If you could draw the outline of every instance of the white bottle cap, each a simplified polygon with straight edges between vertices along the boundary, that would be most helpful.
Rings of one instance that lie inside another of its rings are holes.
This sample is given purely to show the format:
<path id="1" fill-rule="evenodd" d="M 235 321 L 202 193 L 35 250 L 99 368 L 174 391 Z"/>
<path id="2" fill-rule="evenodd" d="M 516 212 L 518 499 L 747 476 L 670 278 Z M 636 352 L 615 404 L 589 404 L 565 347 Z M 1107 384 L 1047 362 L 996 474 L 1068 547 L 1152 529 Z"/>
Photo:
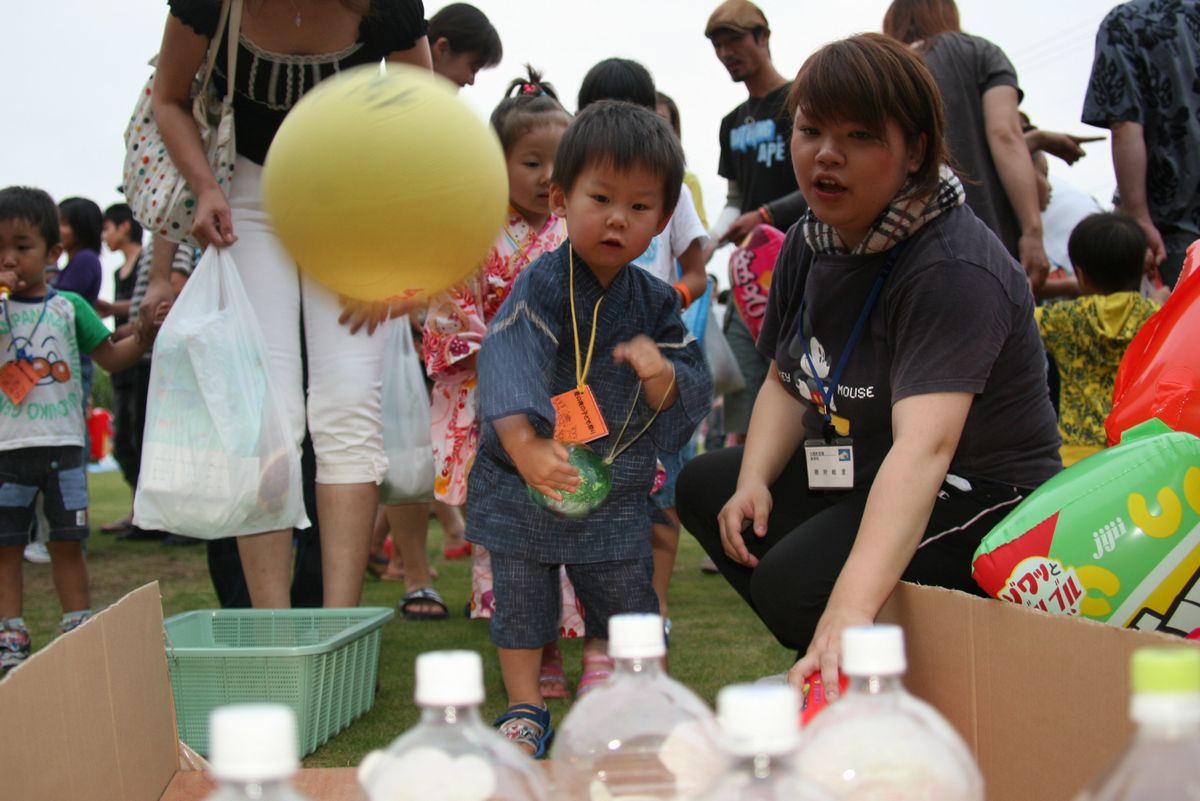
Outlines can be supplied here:
<path id="1" fill-rule="evenodd" d="M 721 730 L 722 745 L 730 753 L 739 756 L 752 756 L 760 754 L 777 755 L 793 751 L 798 747 L 800 734 L 800 704 L 798 692 L 791 685 L 759 684 L 732 685 L 721 689 L 717 696 L 718 720 Z"/>
<path id="2" fill-rule="evenodd" d="M 415 701 L 420 706 L 460 706 L 481 704 L 484 700 L 484 691 L 482 659 L 477 652 L 462 650 L 425 652 L 416 658 Z"/>
<path id="3" fill-rule="evenodd" d="M 849 676 L 896 676 L 904 674 L 907 666 L 905 654 L 903 629 L 895 625 L 874 625 L 846 628 L 842 635 L 842 672 Z"/>
<path id="4" fill-rule="evenodd" d="M 295 773 L 299 766 L 297 723 L 293 710 L 288 706 L 266 703 L 229 705 L 212 710 L 209 721 L 210 759 L 211 773 L 217 780 L 240 781 L 272 781 L 285 779 Z"/>
<path id="5" fill-rule="evenodd" d="M 661 616 L 653 614 L 623 614 L 611 617 L 609 621 L 609 655 L 615 659 L 642 659 L 659 658 L 665 655 L 666 648 L 663 624 Z"/>

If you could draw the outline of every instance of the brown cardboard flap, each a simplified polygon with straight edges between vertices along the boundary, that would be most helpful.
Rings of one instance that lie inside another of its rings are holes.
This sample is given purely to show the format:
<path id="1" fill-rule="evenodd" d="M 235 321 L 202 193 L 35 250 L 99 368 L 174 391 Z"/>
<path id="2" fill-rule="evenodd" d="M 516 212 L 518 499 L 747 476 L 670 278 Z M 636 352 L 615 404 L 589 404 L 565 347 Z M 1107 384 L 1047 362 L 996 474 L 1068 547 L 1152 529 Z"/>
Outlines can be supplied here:
<path id="1" fill-rule="evenodd" d="M 1111 766 L 1134 732 L 1129 719 L 1128 663 L 1131 653 L 1142 646 L 1167 645 L 1188 647 L 1187 641 L 1157 633 L 1128 630 L 1076 618 L 1060 617 L 1009 604 L 943 589 L 901 584 L 880 614 L 879 622 L 899 623 L 905 630 L 909 669 L 904 682 L 909 690 L 937 707 L 964 736 L 980 760 L 990 801 L 1059 801 L 1068 799 Z"/>
<path id="2" fill-rule="evenodd" d="M 57 801 L 86 798 L 90 801 L 156 801 L 169 782 L 178 764 L 173 703 L 163 645 L 161 599 L 157 582 L 135 590 L 70 633 L 60 637 L 0 681 L 0 703 L 6 736 L 0 738 L 0 765 L 16 768 L 5 772 L 3 797 L 26 801 Z"/>

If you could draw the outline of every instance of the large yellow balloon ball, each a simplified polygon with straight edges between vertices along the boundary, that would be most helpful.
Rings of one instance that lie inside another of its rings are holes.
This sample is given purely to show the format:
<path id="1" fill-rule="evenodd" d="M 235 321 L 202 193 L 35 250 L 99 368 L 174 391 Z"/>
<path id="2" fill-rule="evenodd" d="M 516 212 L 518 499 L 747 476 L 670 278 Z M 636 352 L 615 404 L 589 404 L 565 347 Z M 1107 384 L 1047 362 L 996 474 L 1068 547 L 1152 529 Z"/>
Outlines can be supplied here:
<path id="1" fill-rule="evenodd" d="M 296 105 L 278 130 L 263 167 L 263 200 L 279 237 L 303 271 L 341 295 L 364 300 L 428 296 L 461 280 L 481 262 L 503 225 L 507 204 L 507 173 L 502 149 L 493 131 L 456 96 L 451 84 L 427 71 L 389 63 L 385 72 L 373 65 L 354 68 L 319 84 Z"/>

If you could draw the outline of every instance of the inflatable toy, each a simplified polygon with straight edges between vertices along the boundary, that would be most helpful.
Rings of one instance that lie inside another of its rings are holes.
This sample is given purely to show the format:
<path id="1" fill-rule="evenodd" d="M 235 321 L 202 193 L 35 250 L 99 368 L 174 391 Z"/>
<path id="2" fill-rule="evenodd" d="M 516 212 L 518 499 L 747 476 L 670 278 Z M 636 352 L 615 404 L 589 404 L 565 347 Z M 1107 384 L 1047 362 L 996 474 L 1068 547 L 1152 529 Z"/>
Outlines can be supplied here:
<path id="1" fill-rule="evenodd" d="M 1143 325 L 1126 350 L 1115 379 L 1112 409 L 1105 423 L 1107 438 L 1110 445 L 1119 440 L 1121 432 L 1152 418 L 1158 418 L 1176 431 L 1185 431 L 1200 437 L 1200 332 L 1200 273 L 1193 269 L 1185 278 L 1181 278 L 1165 305 Z"/>
<path id="2" fill-rule="evenodd" d="M 501 229 L 507 209 L 507 173 L 501 146 L 492 129 L 456 96 L 450 83 L 419 68 L 389 64 L 385 73 L 377 66 L 356 67 L 319 84 L 294 107 L 277 132 L 264 164 L 263 181 L 264 203 L 279 237 L 303 271 L 341 295 L 367 301 L 428 296 L 457 282 L 478 266 Z"/>
<path id="3" fill-rule="evenodd" d="M 612 477 L 610 464 L 595 451 L 583 444 L 572 443 L 565 446 L 568 452 L 568 461 L 579 473 L 581 484 L 573 492 L 561 491 L 562 500 L 554 500 L 528 486 L 529 497 L 539 506 L 569 519 L 578 519 L 584 517 L 596 508 L 607 498 L 612 486 Z"/>
<path id="4" fill-rule="evenodd" d="M 734 301 L 752 337 L 756 339 L 761 328 L 775 264 L 786 234 L 773 227 L 765 224 L 756 227 L 740 246 L 733 251 L 729 261 L 730 279 Z"/>
<path id="5" fill-rule="evenodd" d="M 974 555 L 973 577 L 990 596 L 1057 614 L 1075 615 L 1123 627 L 1164 631 L 1188 636 L 1200 628 L 1200 589 L 1195 582 L 1200 570 L 1200 438 L 1185 432 L 1175 432 L 1159 420 L 1151 420 L 1126 432 L 1120 444 L 1079 462 L 1042 485 L 985 537 Z"/>

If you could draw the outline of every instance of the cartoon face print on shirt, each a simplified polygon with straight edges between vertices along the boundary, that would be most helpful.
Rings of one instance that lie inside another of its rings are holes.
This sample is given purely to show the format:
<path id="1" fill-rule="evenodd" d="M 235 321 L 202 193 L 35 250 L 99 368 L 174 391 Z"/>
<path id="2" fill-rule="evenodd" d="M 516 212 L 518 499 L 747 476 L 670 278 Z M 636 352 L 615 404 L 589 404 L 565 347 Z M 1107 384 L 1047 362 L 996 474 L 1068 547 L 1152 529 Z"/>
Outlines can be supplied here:
<path id="1" fill-rule="evenodd" d="M 797 331 L 788 344 L 788 355 L 798 363 L 803 374 L 793 373 L 793 380 L 798 391 L 808 396 L 819 413 L 824 413 L 824 404 L 821 381 L 828 381 L 832 367 L 825 349 L 816 336 L 812 335 L 807 313 L 804 314 L 803 331 Z M 801 337 L 807 337 L 809 352 L 805 352 Z M 837 412 L 836 398 L 831 401 L 831 411 Z"/>
<path id="2" fill-rule="evenodd" d="M 12 341 L 13 349 L 18 352 L 22 351 L 30 356 L 30 365 L 38 379 L 37 385 L 42 386 L 58 383 L 66 383 L 71 380 L 72 374 L 69 363 L 60 352 L 60 347 L 56 336 L 52 335 L 43 338 L 40 343 L 34 343 L 25 337 L 15 336 Z"/>

